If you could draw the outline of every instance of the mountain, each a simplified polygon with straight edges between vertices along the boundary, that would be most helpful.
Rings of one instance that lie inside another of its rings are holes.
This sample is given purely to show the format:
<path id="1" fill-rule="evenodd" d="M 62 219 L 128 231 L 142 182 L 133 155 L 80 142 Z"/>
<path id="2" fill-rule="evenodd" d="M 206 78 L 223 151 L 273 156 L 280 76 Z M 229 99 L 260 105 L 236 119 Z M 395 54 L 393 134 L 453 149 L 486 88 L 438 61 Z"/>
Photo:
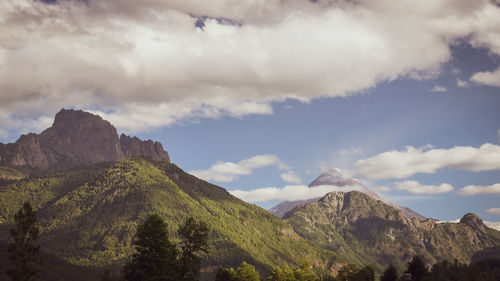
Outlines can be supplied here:
<path id="1" fill-rule="evenodd" d="M 122 134 L 119 139 L 116 129 L 109 122 L 94 114 L 78 110 L 68 110 L 62 109 L 56 115 L 52 126 L 39 134 L 32 133 L 22 136 L 14 143 L 0 144 L 0 166 L 20 168 L 31 171 L 54 171 L 95 164 L 102 162 L 115 162 L 130 157 L 140 156 L 154 160 L 170 162 L 169 156 L 160 143 L 151 141 L 142 141 L 135 137 L 130 137 Z"/>
<path id="2" fill-rule="evenodd" d="M 246 203 L 234 197 L 223 188 L 210 184 L 184 172 L 174 164 L 141 158 L 132 158 L 113 163 L 103 163 L 85 167 L 36 175 L 10 182 L 0 187 L 0 241 L 8 240 L 8 229 L 12 227 L 14 214 L 25 200 L 30 200 L 38 212 L 38 220 L 41 228 L 40 243 L 47 253 L 75 266 L 119 267 L 132 252 L 131 245 L 138 225 L 151 213 L 159 214 L 168 223 L 171 235 L 176 242 L 176 228 L 185 218 L 192 216 L 208 223 L 210 227 L 210 249 L 203 259 L 203 271 L 206 277 L 220 266 L 236 266 L 244 260 L 255 265 L 263 274 L 275 265 L 298 265 L 304 259 L 310 260 L 316 267 L 327 268 L 342 261 L 333 252 L 321 248 L 299 236 L 287 222 L 281 220 L 260 207 Z"/>
<path id="3" fill-rule="evenodd" d="M 399 205 L 388 200 L 378 195 L 361 182 L 352 178 L 345 177 L 339 169 L 335 168 L 331 168 L 324 172 L 309 184 L 309 188 L 313 188 L 319 186 L 335 186 L 335 189 L 339 191 L 349 191 L 356 190 L 364 193 L 377 200 L 381 200 L 386 203 L 401 211 L 405 217 L 412 218 L 416 218 L 420 220 L 425 220 L 426 218 L 410 209 Z M 278 217 L 282 218 L 295 207 L 302 204 L 318 201 L 321 198 L 316 198 L 312 199 L 299 201 L 288 201 L 282 202 L 268 210 Z"/>
<path id="4" fill-rule="evenodd" d="M 437 261 L 445 259 L 452 261 L 456 259 L 463 263 L 468 263 L 472 255 L 481 250 L 500 244 L 500 232 L 486 227 L 480 218 L 473 214 L 466 214 L 459 223 L 440 223 L 432 219 L 421 220 L 404 216 L 401 211 L 382 201 L 357 191 L 345 192 L 331 192 L 316 202 L 297 206 L 285 215 L 285 220 L 292 225 L 295 231 L 304 238 L 314 242 L 321 247 L 332 251 L 353 263 L 374 265 L 380 271 L 391 262 L 402 270 L 413 255 L 421 255 L 426 263 L 433 264 Z"/>

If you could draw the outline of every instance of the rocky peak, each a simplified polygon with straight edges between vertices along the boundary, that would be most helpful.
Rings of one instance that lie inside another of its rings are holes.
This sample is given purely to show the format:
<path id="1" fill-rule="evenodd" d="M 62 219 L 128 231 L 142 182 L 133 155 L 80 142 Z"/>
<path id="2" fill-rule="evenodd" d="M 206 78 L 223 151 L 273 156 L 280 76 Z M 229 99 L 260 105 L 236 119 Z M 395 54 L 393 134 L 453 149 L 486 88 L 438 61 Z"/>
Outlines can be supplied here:
<path id="1" fill-rule="evenodd" d="M 162 144 L 158 142 L 153 142 L 152 140 L 142 141 L 136 137 L 132 137 L 122 134 L 120 137 L 120 144 L 125 157 L 135 157 L 140 156 L 148 158 L 153 160 L 170 162 L 168 153 L 163 148 Z"/>
<path id="2" fill-rule="evenodd" d="M 33 133 L 21 136 L 16 143 L 4 145 L 0 152 L 0 165 L 29 167 L 38 170 L 61 170 L 103 162 L 113 162 L 121 160 L 127 157 L 143 157 L 155 160 L 169 162 L 169 156 L 160 143 L 151 141 L 142 141 L 135 137 L 123 136 L 119 138 L 115 127 L 110 123 L 99 116 L 79 110 L 70 110 L 62 109 L 56 115 L 52 126 L 38 135 Z"/>
<path id="3" fill-rule="evenodd" d="M 360 184 L 360 182 L 352 178 L 348 178 L 343 175 L 340 169 L 336 168 L 330 168 L 324 172 L 312 182 L 310 183 L 309 187 L 312 187 L 322 185 L 333 185 L 341 187 L 347 186 L 351 186 Z"/>
<path id="4" fill-rule="evenodd" d="M 471 213 L 467 213 L 467 214 L 463 216 L 463 217 L 460 221 L 461 224 L 464 224 L 470 227 L 474 230 L 479 231 L 485 233 L 486 231 L 486 226 L 483 222 L 481 218 L 475 214 Z"/>

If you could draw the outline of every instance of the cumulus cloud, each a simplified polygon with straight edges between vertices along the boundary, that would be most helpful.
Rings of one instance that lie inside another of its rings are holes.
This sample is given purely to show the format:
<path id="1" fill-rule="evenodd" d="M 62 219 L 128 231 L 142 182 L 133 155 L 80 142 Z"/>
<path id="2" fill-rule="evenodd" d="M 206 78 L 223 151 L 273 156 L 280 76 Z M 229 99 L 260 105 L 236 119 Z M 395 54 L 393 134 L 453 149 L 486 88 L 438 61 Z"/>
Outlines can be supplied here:
<path id="1" fill-rule="evenodd" d="M 341 150 L 337 153 L 342 156 L 349 155 L 360 155 L 364 153 L 363 149 L 359 147 L 358 148 L 346 149 Z"/>
<path id="2" fill-rule="evenodd" d="M 302 180 L 299 176 L 292 171 L 290 167 L 283 162 L 279 157 L 269 154 L 259 155 L 246 159 L 242 160 L 237 163 L 220 161 L 213 165 L 209 169 L 203 170 L 195 170 L 188 172 L 197 177 L 207 181 L 226 182 L 230 182 L 236 180 L 241 176 L 247 175 L 251 175 L 254 169 L 272 166 L 276 166 L 279 170 L 284 171 L 281 175 L 282 180 L 288 183 L 300 184 Z"/>
<path id="3" fill-rule="evenodd" d="M 282 174 L 281 175 L 282 180 L 288 183 L 295 184 L 300 184 L 302 181 L 302 179 L 292 171 L 287 172 Z"/>
<path id="4" fill-rule="evenodd" d="M 488 212 L 487 213 L 491 214 L 500 215 L 500 208 L 490 208 L 484 211 Z"/>
<path id="5" fill-rule="evenodd" d="M 464 187 L 459 190 L 459 194 L 461 195 L 465 195 L 469 196 L 476 195 L 496 194 L 500 194 L 500 185 L 499 183 L 487 186 L 485 186 L 469 185 Z"/>
<path id="6" fill-rule="evenodd" d="M 233 195 L 245 201 L 254 203 L 256 202 L 279 201 L 290 201 L 305 200 L 322 197 L 328 193 L 334 191 L 348 192 L 354 190 L 359 190 L 363 188 L 359 186 L 349 186 L 339 187 L 331 185 L 326 185 L 316 186 L 313 188 L 303 185 L 288 185 L 282 188 L 270 187 L 256 189 L 247 191 L 243 190 L 230 190 L 229 192 Z"/>
<path id="7" fill-rule="evenodd" d="M 495 53 L 500 52 L 497 24 L 500 18 L 500 8 L 489 0 L 468 1 L 464 0 L 389 1 L 385 0 L 340 1 L 218 0 L 204 2 L 188 0 L 160 1 L 153 0 L 137 1 L 59 1 L 49 6 L 39 0 L 0 1 L 0 113 L 0 122 L 4 130 L 17 130 L 17 120 L 35 120 L 52 116 L 62 107 L 76 107 L 103 113 L 123 131 L 136 132 L 198 118 L 216 118 L 222 116 L 242 117 L 251 114 L 273 114 L 272 103 L 290 99 L 305 101 L 317 98 L 353 95 L 382 82 L 404 77 L 419 79 L 433 77 L 439 73 L 441 65 L 451 59 L 450 46 L 461 37 L 478 47 L 485 47 Z M 194 26 L 200 19 L 205 23 L 202 29 Z"/>
<path id="8" fill-rule="evenodd" d="M 450 184 L 444 183 L 438 186 L 434 185 L 423 185 L 415 181 L 409 180 L 411 181 L 395 182 L 396 189 L 401 190 L 407 191 L 413 194 L 440 194 L 449 192 L 453 190 L 454 188 Z"/>
<path id="9" fill-rule="evenodd" d="M 483 221 L 486 226 L 497 230 L 500 231 L 500 222 L 495 222 Z"/>
<path id="10" fill-rule="evenodd" d="M 389 187 L 385 186 L 376 186 L 371 188 L 373 189 L 373 190 L 377 192 L 389 192 L 391 189 Z"/>
<path id="11" fill-rule="evenodd" d="M 486 143 L 477 148 L 469 146 L 458 146 L 448 149 L 436 149 L 416 148 L 409 145 L 405 151 L 390 151 L 382 153 L 367 159 L 359 160 L 355 163 L 352 172 L 358 177 L 375 180 L 381 180 L 394 178 L 399 179 L 407 178 L 418 173 L 432 174 L 439 170 L 447 167 L 477 172 L 500 169 L 500 146 L 488 143 Z"/>
<path id="12" fill-rule="evenodd" d="M 457 86 L 461 88 L 464 88 L 469 87 L 469 82 L 464 80 L 462 80 L 459 78 L 457 78 Z"/>
<path id="13" fill-rule="evenodd" d="M 446 92 L 449 90 L 446 87 L 442 86 L 437 86 L 437 85 L 431 89 L 429 90 L 432 92 Z"/>
<path id="14" fill-rule="evenodd" d="M 494 87 L 500 87 L 500 68 L 499 68 L 494 71 L 478 72 L 471 76 L 470 80 L 475 83 Z"/>

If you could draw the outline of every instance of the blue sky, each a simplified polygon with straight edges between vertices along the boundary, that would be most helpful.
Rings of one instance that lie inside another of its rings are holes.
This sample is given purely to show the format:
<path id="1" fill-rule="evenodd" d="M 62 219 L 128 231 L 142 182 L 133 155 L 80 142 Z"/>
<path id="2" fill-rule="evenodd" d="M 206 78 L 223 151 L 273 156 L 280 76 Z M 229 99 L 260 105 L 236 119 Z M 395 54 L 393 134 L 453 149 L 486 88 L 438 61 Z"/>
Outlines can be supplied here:
<path id="1" fill-rule="evenodd" d="M 21 133 L 38 132 L 50 126 L 56 112 L 63 108 L 79 108 L 98 114 L 115 125 L 120 132 L 161 141 L 175 163 L 187 171 L 228 189 L 258 193 L 261 199 L 252 202 L 269 209 L 281 199 L 293 197 L 293 188 L 302 189 L 327 168 L 338 167 L 348 176 L 354 176 L 386 197 L 426 216 L 442 220 L 454 220 L 471 211 L 490 221 L 500 221 L 500 181 L 500 9 L 498 1 L 407 0 L 395 2 L 382 0 L 362 1 L 242 1 L 216 0 L 205 3 L 184 0 L 163 2 L 145 0 L 139 4 L 134 1 L 83 1 L 45 2 L 22 0 L 0 3 L 0 83 L 0 142 L 13 142 Z M 262 187 L 275 191 L 278 197 L 263 193 Z"/>
<path id="2" fill-rule="evenodd" d="M 486 86 L 462 87 L 457 86 L 457 79 L 465 79 L 476 72 L 494 69 L 498 59 L 489 55 L 485 50 L 476 50 L 465 44 L 452 49 L 456 55 L 453 60 L 444 66 L 443 73 L 432 79 L 417 81 L 410 79 L 400 79 L 380 85 L 361 94 L 345 98 L 329 98 L 314 100 L 309 103 L 290 101 L 274 104 L 274 115 L 258 115 L 241 118 L 202 119 L 197 122 L 173 126 L 141 134 L 141 138 L 154 138 L 164 143 L 174 161 L 187 171 L 207 169 L 218 161 L 235 163 L 259 154 L 272 154 L 277 156 L 302 178 L 302 184 L 309 184 L 327 167 L 350 169 L 354 162 L 389 150 L 404 150 L 406 146 L 423 147 L 427 145 L 444 149 L 460 146 L 478 147 L 485 143 L 499 144 L 500 112 L 500 89 Z M 441 195 L 413 194 L 397 190 L 381 193 L 385 197 L 409 207 L 426 216 L 444 220 L 453 220 L 470 211 L 479 214 L 486 220 L 495 221 L 500 220 L 500 216 L 486 213 L 485 209 L 499 207 L 500 197 L 496 195 L 461 196 L 456 193 L 458 189 L 467 185 L 491 185 L 500 182 L 499 170 L 475 172 L 446 168 L 434 174 L 417 174 L 409 178 L 423 184 L 436 185 L 448 183 L 455 187 L 454 191 Z M 250 190 L 263 187 L 282 187 L 288 184 L 281 179 L 278 167 L 270 166 L 254 170 L 251 175 L 241 177 L 231 182 L 211 181 L 228 189 Z M 370 182 L 369 186 L 393 186 L 394 179 Z M 274 201 L 256 203 L 268 209 L 278 202 Z M 436 86 L 447 87 L 447 92 L 430 91 Z M 453 73 L 453 69 L 460 69 L 459 73 Z"/>

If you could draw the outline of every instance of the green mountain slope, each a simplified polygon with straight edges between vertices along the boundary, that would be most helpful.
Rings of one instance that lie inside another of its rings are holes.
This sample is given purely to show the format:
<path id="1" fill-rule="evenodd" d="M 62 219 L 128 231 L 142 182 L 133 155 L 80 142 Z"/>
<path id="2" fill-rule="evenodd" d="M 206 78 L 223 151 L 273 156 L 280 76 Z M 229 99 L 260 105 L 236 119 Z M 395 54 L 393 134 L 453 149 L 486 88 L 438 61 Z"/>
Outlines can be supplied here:
<path id="1" fill-rule="evenodd" d="M 437 261 L 445 259 L 452 261 L 456 259 L 463 263 L 468 263 L 472 255 L 476 252 L 495 245 L 500 242 L 497 238 L 498 231 L 486 227 L 478 216 L 471 214 L 466 214 L 460 223 L 439 223 L 431 219 L 421 221 L 404 217 L 401 212 L 392 207 L 361 192 L 353 191 L 348 193 L 334 192 L 328 194 L 317 202 L 301 205 L 286 214 L 285 218 L 301 236 L 316 243 L 323 248 L 336 252 L 340 256 L 351 262 L 362 265 L 372 265 L 380 271 L 390 263 L 396 265 L 400 270 L 404 268 L 413 255 L 420 255 L 429 264 L 433 264 Z"/>
<path id="2" fill-rule="evenodd" d="M 210 238 L 211 244 L 209 253 L 204 257 L 204 272 L 213 272 L 219 265 L 236 266 L 243 260 L 256 265 L 263 272 L 273 265 L 298 265 L 302 259 L 311 260 L 316 267 L 327 268 L 337 261 L 337 257 L 332 252 L 320 248 L 296 234 L 290 225 L 257 206 L 246 203 L 234 197 L 222 188 L 210 184 L 184 172 L 174 164 L 150 161 L 140 158 L 134 158 L 111 164 L 102 164 L 86 168 L 29 177 L 0 186 L 0 240 L 6 241 L 8 237 L 8 229 L 12 226 L 14 214 L 25 200 L 29 200 L 37 210 L 41 230 L 40 243 L 47 252 L 75 265 L 107 267 L 120 265 L 131 253 L 131 245 L 137 226 L 148 215 L 152 213 L 160 214 L 168 224 L 173 235 L 178 225 L 189 215 L 208 223 L 211 228 Z"/>

